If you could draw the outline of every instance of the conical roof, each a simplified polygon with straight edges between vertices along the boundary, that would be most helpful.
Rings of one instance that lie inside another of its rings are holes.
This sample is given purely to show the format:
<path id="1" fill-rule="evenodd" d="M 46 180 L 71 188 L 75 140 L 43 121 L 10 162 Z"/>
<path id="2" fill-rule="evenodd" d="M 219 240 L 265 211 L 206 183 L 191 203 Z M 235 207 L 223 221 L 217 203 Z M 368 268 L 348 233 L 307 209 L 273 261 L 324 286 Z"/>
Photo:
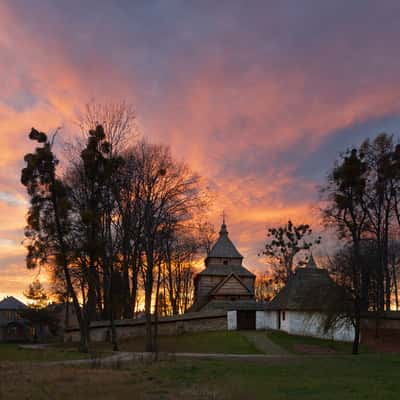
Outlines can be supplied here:
<path id="1" fill-rule="evenodd" d="M 219 233 L 219 237 L 216 243 L 215 243 L 207 257 L 207 259 L 214 258 L 243 258 L 243 257 L 236 248 L 235 246 L 229 238 L 228 235 L 227 227 L 224 220 L 221 226 L 221 228 Z"/>
<path id="2" fill-rule="evenodd" d="M 312 269 L 318 269 L 318 268 L 312 253 L 311 253 L 307 264 L 305 268 Z"/>
<path id="3" fill-rule="evenodd" d="M 327 270 L 317 267 L 315 261 L 311 256 L 309 262 L 305 268 L 298 268 L 294 275 L 269 304 L 268 308 L 275 310 L 331 310 L 337 307 L 342 307 L 344 302 L 349 300 L 348 296 L 343 288 L 336 284 L 331 278 Z"/>

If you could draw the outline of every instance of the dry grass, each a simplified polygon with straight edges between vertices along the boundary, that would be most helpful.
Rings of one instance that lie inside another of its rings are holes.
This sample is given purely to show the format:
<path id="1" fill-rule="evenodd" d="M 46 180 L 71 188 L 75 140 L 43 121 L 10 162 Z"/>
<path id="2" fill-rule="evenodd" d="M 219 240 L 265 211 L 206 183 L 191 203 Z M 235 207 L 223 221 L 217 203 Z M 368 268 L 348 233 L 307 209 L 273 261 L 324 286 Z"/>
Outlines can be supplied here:
<path id="1" fill-rule="evenodd" d="M 98 400 L 127 399 L 176 399 L 180 398 L 207 399 L 215 398 L 216 393 L 203 388 L 183 385 L 175 380 L 158 373 L 160 369 L 168 368 L 165 364 L 160 363 L 149 366 L 138 364 L 131 368 L 122 370 L 114 369 L 93 369 L 73 367 L 51 366 L 44 365 L 39 367 L 30 364 L 2 363 L 0 367 L 0 400 L 18 400 L 22 399 L 37 400 L 79 400 L 94 399 Z"/>
<path id="2" fill-rule="evenodd" d="M 318 358 L 298 357 L 291 359 L 252 362 L 243 360 L 239 361 L 188 361 L 162 362 L 147 364 L 132 363 L 118 369 L 96 369 L 73 367 L 50 366 L 45 364 L 9 363 L 0 364 L 0 400 L 58 400 L 161 399 L 190 399 L 201 400 L 219 399 L 223 400 L 258 399 L 280 400 L 284 399 L 331 400 L 340 398 L 344 400 L 373 399 L 398 400 L 400 392 L 400 383 L 397 378 L 400 365 L 400 356 L 383 356 L 371 354 L 357 357 L 339 356 Z"/>

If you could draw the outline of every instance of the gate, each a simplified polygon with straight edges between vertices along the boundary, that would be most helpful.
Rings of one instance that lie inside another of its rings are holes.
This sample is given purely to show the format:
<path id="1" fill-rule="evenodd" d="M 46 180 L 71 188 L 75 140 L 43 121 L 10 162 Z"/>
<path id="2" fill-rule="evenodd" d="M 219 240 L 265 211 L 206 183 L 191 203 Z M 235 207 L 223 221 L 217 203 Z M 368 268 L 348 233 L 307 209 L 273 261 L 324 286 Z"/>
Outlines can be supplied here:
<path id="1" fill-rule="evenodd" d="M 255 330 L 256 328 L 256 311 L 250 310 L 238 310 L 237 313 L 237 329 L 240 330 Z"/>

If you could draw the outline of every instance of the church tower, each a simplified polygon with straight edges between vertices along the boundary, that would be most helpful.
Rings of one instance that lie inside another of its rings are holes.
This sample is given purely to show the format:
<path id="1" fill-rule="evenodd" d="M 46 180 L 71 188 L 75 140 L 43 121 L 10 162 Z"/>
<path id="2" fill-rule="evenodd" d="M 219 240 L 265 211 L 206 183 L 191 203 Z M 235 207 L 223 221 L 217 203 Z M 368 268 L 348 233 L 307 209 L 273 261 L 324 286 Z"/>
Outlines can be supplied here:
<path id="1" fill-rule="evenodd" d="M 218 309 L 229 309 L 245 303 L 254 303 L 254 289 L 255 275 L 253 274 L 242 265 L 243 257 L 229 238 L 227 227 L 223 219 L 218 239 L 211 249 L 205 260 L 205 269 L 198 274 L 194 279 L 195 289 L 195 299 L 193 309 L 194 311 Z"/>

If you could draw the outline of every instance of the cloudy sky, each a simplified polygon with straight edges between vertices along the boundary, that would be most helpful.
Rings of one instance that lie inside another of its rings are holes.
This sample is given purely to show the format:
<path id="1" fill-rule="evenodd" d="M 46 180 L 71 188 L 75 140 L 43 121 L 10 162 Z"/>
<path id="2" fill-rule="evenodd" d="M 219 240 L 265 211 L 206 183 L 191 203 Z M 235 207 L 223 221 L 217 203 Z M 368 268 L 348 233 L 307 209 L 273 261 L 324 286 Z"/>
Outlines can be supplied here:
<path id="1" fill-rule="evenodd" d="M 149 140 L 169 144 L 176 158 L 185 160 L 208 180 L 218 197 L 210 220 L 218 226 L 222 209 L 226 209 L 230 234 L 246 258 L 247 267 L 262 272 L 262 264 L 257 256 L 267 227 L 291 218 L 296 222 L 309 222 L 317 227 L 317 189 L 340 151 L 382 131 L 398 134 L 400 125 L 400 2 L 396 0 L 375 1 L 357 0 L 203 1 L 154 0 L 132 1 L 92 1 L 2 0 L 0 6 L 0 295 L 15 294 L 20 296 L 35 273 L 26 271 L 22 245 L 26 197 L 19 181 L 23 155 L 31 149 L 27 134 L 32 126 L 49 132 L 63 125 L 62 135 L 68 137 L 75 134 L 74 123 L 77 114 L 88 101 L 113 102 L 125 100 L 135 106 L 141 134 Z"/>

